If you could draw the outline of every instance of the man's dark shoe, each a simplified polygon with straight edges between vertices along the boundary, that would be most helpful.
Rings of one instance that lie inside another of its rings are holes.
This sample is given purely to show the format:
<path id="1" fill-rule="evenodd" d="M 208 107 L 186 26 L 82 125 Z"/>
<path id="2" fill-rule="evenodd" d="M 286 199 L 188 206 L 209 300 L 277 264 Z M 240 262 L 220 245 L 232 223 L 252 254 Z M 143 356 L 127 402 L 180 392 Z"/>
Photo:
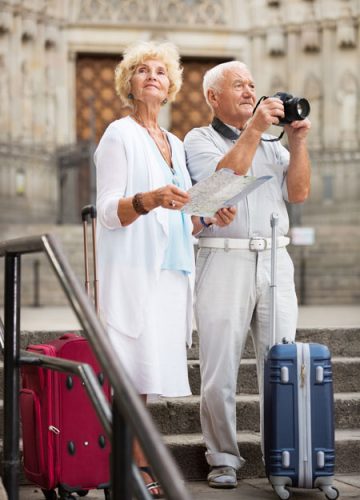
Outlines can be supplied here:
<path id="1" fill-rule="evenodd" d="M 209 486 L 213 488 L 228 489 L 237 487 L 237 480 L 236 471 L 234 467 L 228 466 L 212 466 L 207 477 Z"/>

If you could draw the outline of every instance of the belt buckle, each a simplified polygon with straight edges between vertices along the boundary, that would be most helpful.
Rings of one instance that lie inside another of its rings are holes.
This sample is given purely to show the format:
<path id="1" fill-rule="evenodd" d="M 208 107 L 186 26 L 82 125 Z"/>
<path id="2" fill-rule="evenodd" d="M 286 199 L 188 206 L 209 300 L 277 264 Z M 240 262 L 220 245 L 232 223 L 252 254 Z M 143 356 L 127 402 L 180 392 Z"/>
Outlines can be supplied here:
<path id="1" fill-rule="evenodd" d="M 249 250 L 253 252 L 262 251 L 266 250 L 267 246 L 267 242 L 266 238 L 258 237 L 251 237 L 249 241 Z"/>

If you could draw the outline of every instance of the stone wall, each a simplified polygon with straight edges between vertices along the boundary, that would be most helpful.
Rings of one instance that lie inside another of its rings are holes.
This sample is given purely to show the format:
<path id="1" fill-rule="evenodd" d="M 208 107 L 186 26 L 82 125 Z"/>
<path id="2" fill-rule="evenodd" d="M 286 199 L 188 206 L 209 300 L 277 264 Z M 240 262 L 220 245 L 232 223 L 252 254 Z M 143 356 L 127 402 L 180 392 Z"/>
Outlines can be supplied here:
<path id="1" fill-rule="evenodd" d="M 68 173 L 66 191 L 72 193 L 72 203 L 66 203 L 59 188 L 61 176 L 57 167 L 57 152 L 76 149 L 76 67 L 79 54 L 120 55 L 125 46 L 140 39 L 166 39 L 175 43 L 184 58 L 241 59 L 248 64 L 255 78 L 258 96 L 271 95 L 276 91 L 282 90 L 310 99 L 312 128 L 309 143 L 313 167 L 311 196 L 305 205 L 290 207 L 294 223 L 298 224 L 332 228 L 335 235 L 341 235 L 335 226 L 347 227 L 347 235 L 360 221 L 360 0 L 146 0 L 0 0 L 0 224 L 55 223 L 59 216 L 59 204 L 76 212 L 76 170 Z M 346 248 L 337 248 L 336 237 L 325 231 L 321 238 L 336 267 L 340 267 Z M 352 300 L 358 300 L 359 276 L 356 282 L 346 270 Z M 161 119 L 170 127 L 171 111 L 167 106 Z M 320 258 L 315 266 L 320 266 L 326 261 Z M 360 235 L 354 231 L 356 242 Z M 328 272 L 325 265 L 323 275 Z"/>

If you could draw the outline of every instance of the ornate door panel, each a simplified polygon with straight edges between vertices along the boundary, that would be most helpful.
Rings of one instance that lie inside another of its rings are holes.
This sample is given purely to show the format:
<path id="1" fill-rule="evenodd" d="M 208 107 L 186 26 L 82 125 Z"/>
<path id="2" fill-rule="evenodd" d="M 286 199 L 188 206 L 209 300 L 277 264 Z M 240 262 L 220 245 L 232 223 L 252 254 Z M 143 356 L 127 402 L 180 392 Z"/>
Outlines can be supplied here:
<path id="1" fill-rule="evenodd" d="M 78 140 L 93 140 L 97 143 L 110 122 L 127 114 L 122 107 L 120 101 L 115 92 L 114 83 L 114 70 L 122 56 L 94 55 L 79 55 L 77 60 L 76 71 L 76 94 L 77 122 L 76 127 Z"/>
<path id="2" fill-rule="evenodd" d="M 205 72 L 212 67 L 224 61 L 217 59 L 184 59 L 182 64 L 184 69 L 183 74 L 183 85 L 175 101 L 172 105 L 171 112 L 171 131 L 181 139 L 183 139 L 187 132 L 192 128 L 206 125 L 210 123 L 211 119 L 211 112 L 203 96 L 202 82 Z"/>
<path id="3" fill-rule="evenodd" d="M 114 87 L 114 69 L 120 60 L 121 55 L 96 55 L 78 55 L 76 67 L 76 129 L 78 142 L 89 141 L 89 160 L 79 164 L 78 173 L 78 209 L 80 213 L 80 207 L 86 204 L 95 202 L 95 170 L 91 158 L 95 148 L 108 125 L 129 112 L 122 107 Z"/>

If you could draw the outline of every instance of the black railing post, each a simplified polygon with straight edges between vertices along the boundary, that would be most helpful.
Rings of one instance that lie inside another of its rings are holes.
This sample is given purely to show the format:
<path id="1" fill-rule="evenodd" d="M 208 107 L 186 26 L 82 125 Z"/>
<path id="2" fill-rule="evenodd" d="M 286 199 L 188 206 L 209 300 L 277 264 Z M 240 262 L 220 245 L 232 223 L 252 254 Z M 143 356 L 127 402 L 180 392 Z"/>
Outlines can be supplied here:
<path id="1" fill-rule="evenodd" d="M 20 269 L 20 254 L 11 253 L 5 255 L 5 278 L 4 301 L 4 334 L 5 338 L 4 355 L 4 458 L 3 462 L 4 472 L 4 485 L 10 500 L 18 500 L 19 496 L 19 467 L 20 463 L 19 456 L 19 367 L 20 345 L 20 280 L 21 276 Z"/>
<path id="2" fill-rule="evenodd" d="M 40 307 L 40 261 L 36 258 L 33 262 L 33 307 Z"/>
<path id="3" fill-rule="evenodd" d="M 122 499 L 123 500 L 132 500 L 133 496 L 132 479 L 132 457 L 133 453 L 132 446 L 132 434 L 129 425 L 120 413 L 114 399 L 113 404 L 113 428 L 111 466 L 112 482 L 112 500 Z"/>

